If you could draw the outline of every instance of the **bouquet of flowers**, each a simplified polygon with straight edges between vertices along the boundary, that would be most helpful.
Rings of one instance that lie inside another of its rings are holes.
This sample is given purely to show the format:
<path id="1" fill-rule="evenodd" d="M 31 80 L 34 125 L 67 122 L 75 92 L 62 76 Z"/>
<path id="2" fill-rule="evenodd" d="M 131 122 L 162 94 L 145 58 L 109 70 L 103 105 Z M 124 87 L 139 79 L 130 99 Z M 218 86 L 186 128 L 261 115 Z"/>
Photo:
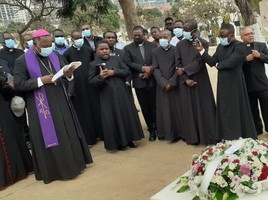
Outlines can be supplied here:
<path id="1" fill-rule="evenodd" d="M 268 144 L 260 140 L 244 139 L 242 140 L 226 141 L 223 143 L 219 143 L 213 146 L 209 146 L 198 155 L 194 155 L 191 167 L 188 176 L 181 177 L 180 181 L 177 183 L 181 185 L 177 192 L 183 192 L 189 189 L 196 195 L 192 200 L 198 200 L 202 199 L 211 200 L 234 200 L 244 196 L 247 193 L 251 193 L 258 194 L 265 190 L 268 190 Z M 237 147 L 237 142 L 241 142 L 239 147 Z"/>

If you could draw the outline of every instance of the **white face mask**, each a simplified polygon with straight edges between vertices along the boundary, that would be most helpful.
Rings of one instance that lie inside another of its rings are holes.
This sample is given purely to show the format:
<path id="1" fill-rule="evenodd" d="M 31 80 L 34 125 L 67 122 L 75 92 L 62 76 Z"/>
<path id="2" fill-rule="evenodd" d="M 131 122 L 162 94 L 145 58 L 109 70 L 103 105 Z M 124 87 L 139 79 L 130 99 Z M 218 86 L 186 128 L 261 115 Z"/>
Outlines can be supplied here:
<path id="1" fill-rule="evenodd" d="M 43 48 L 41 48 L 41 50 L 40 55 L 44 57 L 48 57 L 52 52 L 53 50 L 52 45 L 51 47 Z"/>
<path id="2" fill-rule="evenodd" d="M 81 48 L 82 47 L 84 43 L 84 39 L 83 38 L 79 38 L 81 39 L 74 40 L 74 44 L 77 48 Z"/>

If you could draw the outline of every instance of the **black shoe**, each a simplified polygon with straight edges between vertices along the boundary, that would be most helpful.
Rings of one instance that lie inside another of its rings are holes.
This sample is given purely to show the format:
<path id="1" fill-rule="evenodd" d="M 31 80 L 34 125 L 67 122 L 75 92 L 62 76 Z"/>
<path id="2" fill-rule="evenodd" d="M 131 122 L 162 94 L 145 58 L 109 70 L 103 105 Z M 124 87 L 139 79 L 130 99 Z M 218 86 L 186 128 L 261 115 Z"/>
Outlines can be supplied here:
<path id="1" fill-rule="evenodd" d="M 151 142 L 156 140 L 156 130 L 153 130 L 149 131 L 149 141 Z"/>
<path id="2" fill-rule="evenodd" d="M 164 136 L 160 136 L 159 138 L 158 136 L 158 140 L 164 140 L 165 139 Z"/>
<path id="3" fill-rule="evenodd" d="M 125 146 L 119 145 L 118 148 L 119 151 L 126 151 L 127 149 L 127 147 Z"/>
<path id="4" fill-rule="evenodd" d="M 156 136 L 154 134 L 150 134 L 149 139 L 150 143 L 151 142 L 156 140 Z"/>
<path id="5" fill-rule="evenodd" d="M 176 138 L 172 140 L 171 143 L 177 143 L 180 139 L 181 138 Z"/>
<path id="6" fill-rule="evenodd" d="M 131 148 L 137 148 L 137 145 L 131 141 L 130 143 L 129 141 L 127 146 Z"/>

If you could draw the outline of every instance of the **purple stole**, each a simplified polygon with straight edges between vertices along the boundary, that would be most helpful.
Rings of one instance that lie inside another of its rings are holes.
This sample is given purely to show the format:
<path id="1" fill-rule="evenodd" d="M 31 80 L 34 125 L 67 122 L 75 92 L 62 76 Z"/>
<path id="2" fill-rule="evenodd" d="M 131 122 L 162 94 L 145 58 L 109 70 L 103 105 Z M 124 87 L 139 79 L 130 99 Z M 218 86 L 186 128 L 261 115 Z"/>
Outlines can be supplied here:
<path id="1" fill-rule="evenodd" d="M 46 92 L 44 86 L 40 87 L 34 91 L 35 103 L 37 110 L 40 124 L 43 137 L 46 149 L 47 148 L 48 148 L 59 145 L 59 144 L 54 124 L 49 105 L 47 98 Z M 32 47 L 25 53 L 25 57 L 27 66 L 30 76 L 33 80 L 35 78 L 42 77 L 43 76 L 41 72 L 39 62 L 37 56 L 34 51 Z M 56 71 L 60 71 L 60 64 L 58 56 L 53 52 L 48 57 Z"/>

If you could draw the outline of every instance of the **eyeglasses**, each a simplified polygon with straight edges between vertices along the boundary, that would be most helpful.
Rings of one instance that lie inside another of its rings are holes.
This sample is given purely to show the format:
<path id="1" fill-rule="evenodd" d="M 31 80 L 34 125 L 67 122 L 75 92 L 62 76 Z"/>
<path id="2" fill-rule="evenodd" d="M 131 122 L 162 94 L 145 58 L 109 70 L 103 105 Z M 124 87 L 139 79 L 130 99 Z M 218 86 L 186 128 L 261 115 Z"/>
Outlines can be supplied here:
<path id="1" fill-rule="evenodd" d="M 248 36 L 256 34 L 253 32 L 249 32 L 251 33 L 247 33 L 243 35 L 240 36 Z"/>
<path id="2" fill-rule="evenodd" d="M 89 30 L 91 28 L 83 28 L 82 30 L 84 31 L 85 30 Z"/>
<path id="3" fill-rule="evenodd" d="M 58 35 L 53 37 L 56 37 L 54 38 L 60 37 L 64 37 L 64 35 Z"/>

